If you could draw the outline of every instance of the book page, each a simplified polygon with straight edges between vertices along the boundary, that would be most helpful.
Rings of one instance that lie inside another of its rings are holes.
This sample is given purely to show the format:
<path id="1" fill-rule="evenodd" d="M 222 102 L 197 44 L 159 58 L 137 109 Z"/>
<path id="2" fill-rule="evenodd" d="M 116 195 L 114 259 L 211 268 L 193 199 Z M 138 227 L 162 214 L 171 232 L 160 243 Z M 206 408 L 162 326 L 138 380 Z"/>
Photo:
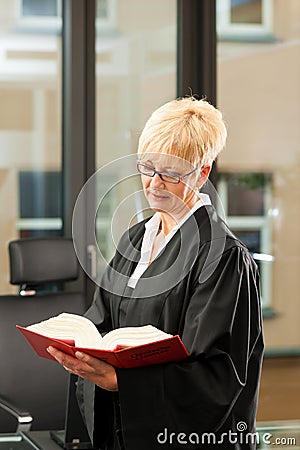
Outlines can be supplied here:
<path id="1" fill-rule="evenodd" d="M 127 347 L 141 345 L 165 339 L 173 336 L 162 331 L 151 325 L 140 326 L 136 327 L 125 327 L 116 329 L 108 332 L 103 338 L 92 321 L 86 318 L 75 314 L 64 313 L 39 323 L 28 326 L 27 329 L 52 338 L 64 340 L 74 340 L 76 347 L 92 348 L 96 349 L 113 350 L 118 346 Z"/>
<path id="2" fill-rule="evenodd" d="M 102 337 L 93 323 L 88 319 L 82 316 L 77 315 L 75 314 L 64 313 L 46 320 L 39 323 L 28 326 L 27 329 L 46 336 L 58 339 L 66 339 L 75 341 L 75 345 L 79 347 L 102 348 Z"/>
<path id="3" fill-rule="evenodd" d="M 129 347 L 134 346 L 141 345 L 162 340 L 167 338 L 172 337 L 172 335 L 164 332 L 151 325 L 144 325 L 146 326 L 129 327 L 125 327 L 116 329 L 111 331 L 104 336 L 102 340 L 102 348 L 112 350 L 118 346 L 125 347 Z"/>

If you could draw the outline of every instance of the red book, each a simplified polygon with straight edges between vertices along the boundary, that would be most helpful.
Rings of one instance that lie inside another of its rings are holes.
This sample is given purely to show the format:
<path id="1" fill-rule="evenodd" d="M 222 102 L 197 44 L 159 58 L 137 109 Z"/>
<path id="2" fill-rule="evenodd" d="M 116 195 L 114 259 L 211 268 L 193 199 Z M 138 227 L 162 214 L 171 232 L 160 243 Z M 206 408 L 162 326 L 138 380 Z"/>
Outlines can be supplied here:
<path id="1" fill-rule="evenodd" d="M 106 345 L 114 347 L 112 349 L 106 348 L 93 348 L 89 346 L 75 345 L 75 339 L 70 338 L 56 338 L 47 336 L 43 333 L 32 330 L 33 326 L 26 328 L 17 325 L 17 327 L 39 356 L 50 359 L 54 359 L 47 351 L 47 347 L 52 346 L 72 356 L 78 351 L 85 353 L 100 359 L 118 368 L 132 368 L 183 360 L 190 355 L 178 335 L 174 336 L 169 335 L 151 326 L 139 327 L 120 328 L 112 331 L 102 338 L 100 337 L 100 343 L 105 341 Z M 126 342 L 143 341 L 143 333 L 145 329 L 146 340 L 150 340 L 153 333 L 154 339 L 160 339 L 151 342 L 128 346 Z M 63 314 L 64 318 L 68 316 L 76 317 L 73 315 Z M 132 329 L 135 334 L 129 334 Z M 135 339 L 136 335 L 141 332 L 139 336 Z M 125 334 L 128 329 L 128 335 Z M 80 319 L 89 320 L 84 318 Z"/>

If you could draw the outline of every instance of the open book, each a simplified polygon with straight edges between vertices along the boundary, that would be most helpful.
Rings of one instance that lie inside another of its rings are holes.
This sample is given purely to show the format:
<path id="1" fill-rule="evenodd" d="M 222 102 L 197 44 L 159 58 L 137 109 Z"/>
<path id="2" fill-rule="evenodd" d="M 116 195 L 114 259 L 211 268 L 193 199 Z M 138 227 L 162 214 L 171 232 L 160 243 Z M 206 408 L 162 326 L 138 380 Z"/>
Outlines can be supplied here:
<path id="1" fill-rule="evenodd" d="M 73 356 L 77 350 L 103 360 L 116 367 L 125 368 L 158 364 L 185 359 L 189 354 L 178 335 L 173 336 L 162 331 L 151 325 L 118 328 L 109 332 L 102 337 L 95 325 L 88 318 L 73 314 L 63 313 L 57 316 L 25 328 L 17 325 L 17 327 L 39 356 L 50 359 L 54 359 L 46 350 L 50 345 Z"/>

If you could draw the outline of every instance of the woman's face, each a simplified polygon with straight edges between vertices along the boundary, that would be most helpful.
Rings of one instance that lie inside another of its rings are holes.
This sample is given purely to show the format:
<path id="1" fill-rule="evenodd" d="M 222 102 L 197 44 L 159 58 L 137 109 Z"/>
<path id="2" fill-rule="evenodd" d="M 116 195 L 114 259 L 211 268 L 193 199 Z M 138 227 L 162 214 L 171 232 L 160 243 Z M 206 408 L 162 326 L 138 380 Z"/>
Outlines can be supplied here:
<path id="1" fill-rule="evenodd" d="M 168 155 L 157 153 L 149 153 L 146 155 L 142 155 L 140 162 L 146 166 L 160 172 L 179 175 L 181 177 L 193 171 L 193 173 L 182 180 L 177 184 L 173 184 L 163 180 L 157 173 L 153 177 L 141 174 L 141 178 L 144 192 L 151 209 L 155 211 L 164 212 L 174 216 L 175 219 L 185 214 L 189 209 L 193 207 L 196 202 L 199 198 L 196 191 L 200 188 L 200 170 L 187 161 L 172 155 Z"/>

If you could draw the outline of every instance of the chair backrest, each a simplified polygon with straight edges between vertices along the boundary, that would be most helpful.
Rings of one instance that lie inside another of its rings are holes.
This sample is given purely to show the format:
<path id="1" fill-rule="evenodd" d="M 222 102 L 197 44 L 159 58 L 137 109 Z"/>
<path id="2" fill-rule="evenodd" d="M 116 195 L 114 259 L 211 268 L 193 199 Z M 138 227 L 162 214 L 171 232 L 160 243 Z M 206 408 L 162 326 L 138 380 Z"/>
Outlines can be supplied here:
<path id="1" fill-rule="evenodd" d="M 22 285 L 23 294 L 37 290 L 36 295 L 0 295 L 0 393 L 11 399 L 15 403 L 24 406 L 34 417 L 32 430 L 51 430 L 64 428 L 69 375 L 55 362 L 39 358 L 15 327 L 16 324 L 24 326 L 41 321 L 63 312 L 83 314 L 87 307 L 86 301 L 83 293 L 59 290 L 51 292 L 38 291 L 40 287 L 53 283 L 59 283 L 74 280 L 78 277 L 79 269 L 72 241 L 68 239 L 60 238 L 50 239 L 41 238 L 37 239 L 23 239 L 10 243 L 11 283 Z M 15 430 L 17 424 L 9 415 L 0 411 L 0 432 L 10 432 Z"/>

